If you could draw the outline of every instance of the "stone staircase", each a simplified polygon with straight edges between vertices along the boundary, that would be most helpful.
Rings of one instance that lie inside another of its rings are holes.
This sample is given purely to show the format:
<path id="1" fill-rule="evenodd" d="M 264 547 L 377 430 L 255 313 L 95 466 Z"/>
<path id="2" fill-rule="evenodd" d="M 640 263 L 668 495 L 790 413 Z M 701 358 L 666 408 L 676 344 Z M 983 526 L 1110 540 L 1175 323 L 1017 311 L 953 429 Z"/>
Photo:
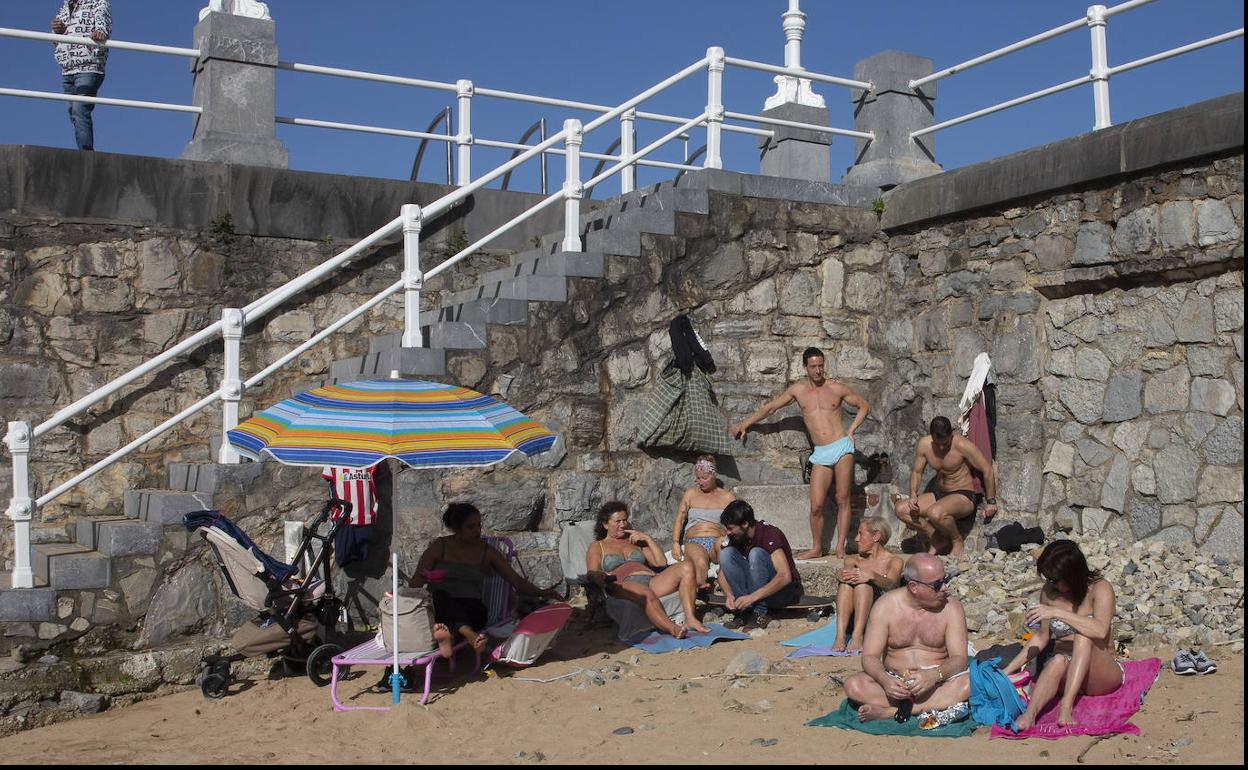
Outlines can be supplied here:
<path id="1" fill-rule="evenodd" d="M 439 308 L 421 313 L 424 347 L 403 347 L 401 333 L 373 337 L 367 355 L 332 362 L 329 382 L 342 382 L 400 372 L 400 376 L 438 378 L 447 375 L 447 352 L 485 355 L 490 325 L 524 325 L 529 321 L 529 302 L 562 302 L 567 299 L 569 278 L 602 279 L 607 256 L 639 257 L 643 233 L 675 234 L 677 214 L 706 215 L 709 204 L 708 187 L 685 187 L 681 179 L 607 200 L 605 205 L 580 217 L 583 252 L 562 251 L 562 232 L 545 235 L 534 248 L 512 255 L 509 267 L 484 273 L 474 288 L 445 295 Z M 187 540 L 180 521 L 186 512 L 214 508 L 214 494 L 225 480 L 241 481 L 259 474 L 259 465 L 170 464 L 168 488 L 126 490 L 119 514 L 78 519 L 73 543 L 39 543 L 31 547 L 35 589 L 0 588 L 0 622 L 39 624 L 39 637 L 52 639 L 69 630 L 61 607 L 64 596 L 78 597 L 78 605 L 107 606 L 128 598 L 114 590 L 137 569 L 157 569 L 156 556 L 170 549 L 186 550 Z M 82 600 L 80 592 L 100 592 L 99 600 Z M 8 586 L 8 574 L 0 574 L 0 586 Z M 84 617 L 88 623 L 98 623 L 106 617 Z"/>
<path id="2" fill-rule="evenodd" d="M 710 193 L 845 205 L 864 203 L 841 186 L 715 171 L 703 171 L 612 198 L 580 217 L 581 253 L 562 250 L 563 232 L 547 234 L 531 249 L 511 255 L 509 266 L 482 274 L 474 288 L 445 294 L 438 308 L 421 313 L 423 347 L 402 347 L 402 334 L 381 335 L 371 339 L 368 354 L 332 362 L 328 381 L 307 383 L 306 387 L 371 377 L 386 377 L 396 370 L 403 377 L 445 378 L 449 356 L 480 355 L 487 370 L 489 326 L 520 326 L 528 323 L 531 302 L 565 302 L 570 279 L 603 279 L 608 258 L 634 258 L 642 255 L 643 234 L 674 235 L 681 216 L 706 217 L 710 212 Z M 214 495 L 225 482 L 246 483 L 260 474 L 257 464 L 228 465 L 174 463 L 169 467 L 169 488 L 125 491 L 121 514 L 83 518 L 76 523 L 75 542 L 35 544 L 32 557 L 36 588 L 10 590 L 8 573 L 0 573 L 0 623 L 39 623 L 41 638 L 54 639 L 84 619 L 93 624 L 128 614 L 135 620 L 143 615 L 162 555 L 186 551 L 189 541 L 180 521 L 185 512 L 214 508 Z M 801 521 L 792 523 L 792 532 L 808 531 L 805 485 L 790 490 L 770 488 L 770 497 L 793 502 L 776 508 L 798 513 Z M 89 603 L 94 610 L 117 606 L 123 599 L 129 611 L 82 614 L 65 623 Z M 145 587 L 148 595 L 131 602 L 125 585 Z M 76 597 L 75 609 L 66 617 L 63 609 L 65 597 Z M 143 580 L 142 570 L 151 570 L 150 580 Z M 82 592 L 99 592 L 89 600 Z"/>

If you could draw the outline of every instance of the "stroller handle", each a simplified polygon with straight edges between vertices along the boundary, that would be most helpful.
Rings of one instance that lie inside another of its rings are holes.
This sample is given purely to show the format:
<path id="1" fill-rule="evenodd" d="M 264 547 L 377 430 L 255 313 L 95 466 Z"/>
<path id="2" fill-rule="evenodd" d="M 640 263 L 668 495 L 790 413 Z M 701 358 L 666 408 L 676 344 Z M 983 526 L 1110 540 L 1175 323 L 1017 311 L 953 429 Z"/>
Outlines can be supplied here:
<path id="1" fill-rule="evenodd" d="M 340 511 L 339 515 L 334 518 L 341 520 L 350 516 L 353 509 L 353 504 L 349 501 L 337 498 L 330 498 L 321 511 L 314 519 L 309 528 L 314 531 L 329 518 L 331 514 L 336 510 Z"/>

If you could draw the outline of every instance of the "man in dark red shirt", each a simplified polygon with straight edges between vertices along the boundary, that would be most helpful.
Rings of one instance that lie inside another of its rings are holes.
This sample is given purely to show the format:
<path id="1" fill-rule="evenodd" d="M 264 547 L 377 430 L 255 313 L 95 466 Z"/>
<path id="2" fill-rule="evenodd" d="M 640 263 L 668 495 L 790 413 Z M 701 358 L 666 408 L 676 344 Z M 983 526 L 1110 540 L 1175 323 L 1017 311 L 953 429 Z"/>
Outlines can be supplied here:
<path id="1" fill-rule="evenodd" d="M 721 514 L 721 522 L 728 532 L 727 545 L 721 549 L 719 557 L 719 581 L 726 598 L 726 608 L 737 616 L 725 626 L 738 627 L 750 623 L 759 628 L 767 626 L 768 607 L 784 607 L 797 601 L 802 595 L 801 582 L 787 538 L 780 529 L 761 521 L 756 521 L 752 507 L 741 499 L 728 504 Z"/>

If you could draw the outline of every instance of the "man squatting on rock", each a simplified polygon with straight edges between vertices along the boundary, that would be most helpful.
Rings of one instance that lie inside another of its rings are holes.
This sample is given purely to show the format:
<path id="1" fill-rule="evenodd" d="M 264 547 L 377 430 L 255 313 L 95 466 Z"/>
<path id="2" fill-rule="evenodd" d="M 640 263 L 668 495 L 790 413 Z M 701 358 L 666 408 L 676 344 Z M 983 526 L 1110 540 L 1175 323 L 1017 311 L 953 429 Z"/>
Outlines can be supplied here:
<path id="1" fill-rule="evenodd" d="M 984 516 L 985 523 L 998 512 L 995 473 L 992 465 L 970 440 L 955 432 L 949 419 L 939 415 L 929 424 L 929 435 L 918 440 L 909 484 L 910 498 L 894 499 L 894 510 L 899 519 L 925 535 L 930 544 L 929 553 L 936 554 L 947 547 L 952 556 L 963 555 L 964 541 L 956 522 L 975 513 L 976 504 L 972 469 L 980 474 L 986 494 Z M 935 491 L 919 494 L 918 489 L 925 467 L 930 464 L 936 472 Z"/>
<path id="2" fill-rule="evenodd" d="M 863 672 L 854 675 L 844 682 L 847 696 L 858 705 L 859 718 L 864 721 L 897 717 L 899 707 L 906 717 L 910 710 L 936 712 L 965 708 L 962 704 L 969 700 L 970 688 L 967 673 L 967 629 L 964 611 L 959 601 L 948 595 L 944 566 L 935 556 L 917 553 L 908 560 L 902 572 L 903 585 L 884 594 L 875 604 L 869 616 L 861 658 Z"/>
<path id="3" fill-rule="evenodd" d="M 850 495 L 853 476 L 854 450 L 853 435 L 871 410 L 868 402 L 845 384 L 824 377 L 825 355 L 819 348 L 811 347 L 803 351 L 802 360 L 808 377 L 791 385 L 782 393 L 742 421 L 730 426 L 730 434 L 735 438 L 742 438 L 751 426 L 794 401 L 799 404 L 806 427 L 815 448 L 809 459 L 812 464 L 809 492 L 812 541 L 811 549 L 796 556 L 799 560 L 823 557 L 823 509 L 829 485 L 835 478 L 837 517 L 835 553 L 844 559 L 850 516 Z M 849 429 L 844 429 L 841 404 L 848 404 L 857 410 Z"/>

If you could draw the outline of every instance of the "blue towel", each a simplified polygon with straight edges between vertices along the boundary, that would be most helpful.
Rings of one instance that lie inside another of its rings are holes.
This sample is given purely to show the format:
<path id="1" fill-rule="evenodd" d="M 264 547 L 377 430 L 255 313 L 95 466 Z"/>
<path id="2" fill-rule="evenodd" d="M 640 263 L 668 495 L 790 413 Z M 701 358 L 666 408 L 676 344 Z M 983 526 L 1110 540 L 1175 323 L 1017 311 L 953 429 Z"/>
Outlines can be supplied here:
<path id="1" fill-rule="evenodd" d="M 832 615 L 826 623 L 813 630 L 788 640 L 780 642 L 784 646 L 796 647 L 819 646 L 830 647 L 835 640 L 836 632 L 836 616 Z"/>
<path id="2" fill-rule="evenodd" d="M 688 636 L 683 639 L 678 639 L 656 631 L 631 646 L 649 653 L 660 654 L 678 650 L 686 650 L 704 647 L 708 647 L 717 640 L 743 640 L 751 638 L 746 634 L 724 628 L 721 624 L 708 624 L 711 633 L 700 634 L 690 631 Z"/>
<path id="3" fill-rule="evenodd" d="M 824 645 L 808 645 L 795 650 L 786 657 L 793 659 L 815 656 L 848 657 L 855 657 L 860 655 L 860 651 L 848 652 L 841 650 L 834 650 L 832 647 Z"/>

